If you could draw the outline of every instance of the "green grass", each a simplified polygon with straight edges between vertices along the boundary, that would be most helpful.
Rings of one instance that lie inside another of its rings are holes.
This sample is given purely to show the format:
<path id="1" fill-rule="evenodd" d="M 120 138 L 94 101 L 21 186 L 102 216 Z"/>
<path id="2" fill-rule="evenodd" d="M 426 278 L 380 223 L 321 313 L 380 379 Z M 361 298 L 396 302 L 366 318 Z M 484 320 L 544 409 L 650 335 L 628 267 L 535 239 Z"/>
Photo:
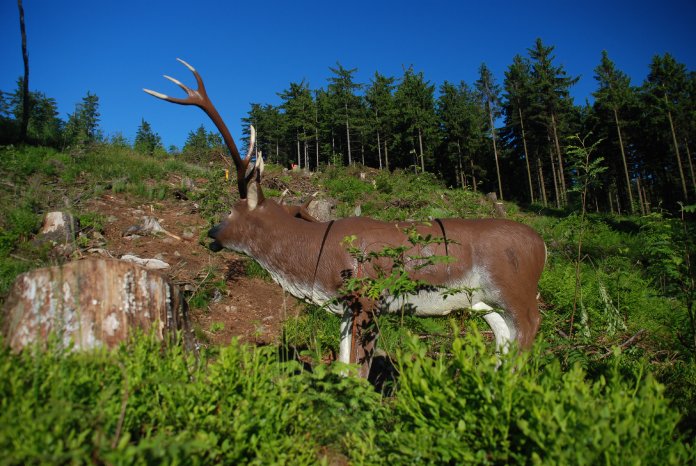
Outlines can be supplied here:
<path id="1" fill-rule="evenodd" d="M 255 260 L 251 258 L 248 258 L 245 263 L 245 273 L 247 277 L 252 278 L 258 278 L 268 282 L 272 282 L 272 279 L 269 273 Z"/>

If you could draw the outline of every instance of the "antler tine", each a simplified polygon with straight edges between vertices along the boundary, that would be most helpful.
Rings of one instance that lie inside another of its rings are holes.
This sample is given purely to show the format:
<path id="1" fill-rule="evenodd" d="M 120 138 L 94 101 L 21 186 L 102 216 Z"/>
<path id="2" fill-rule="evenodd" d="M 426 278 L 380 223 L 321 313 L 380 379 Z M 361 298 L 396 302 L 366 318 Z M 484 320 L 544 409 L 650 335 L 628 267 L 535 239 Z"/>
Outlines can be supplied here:
<path id="1" fill-rule="evenodd" d="M 285 198 L 289 192 L 289 189 L 286 188 L 282 193 L 279 199 L 279 203 L 280 205 L 284 205 L 284 202 Z"/>
<path id="2" fill-rule="evenodd" d="M 205 93 L 205 87 L 202 79 L 196 69 L 191 65 L 182 59 L 178 58 L 175 59 L 178 61 L 190 70 L 194 75 L 196 79 L 199 92 L 201 89 L 204 95 Z"/>
<path id="3" fill-rule="evenodd" d="M 244 160 L 248 160 L 250 159 L 253 152 L 256 141 L 256 131 L 254 126 L 250 125 L 249 127 L 250 131 L 249 144 L 247 154 Z"/>
<path id="4" fill-rule="evenodd" d="M 239 151 L 227 127 L 207 94 L 202 78 L 194 67 L 178 57 L 177 60 L 189 69 L 194 75 L 197 82 L 197 89 L 193 90 L 176 79 L 166 75 L 164 77 L 178 86 L 186 92 L 187 98 L 176 98 L 154 91 L 147 89 L 142 89 L 147 93 L 155 97 L 166 101 L 183 105 L 194 105 L 200 108 L 206 113 L 216 126 L 223 138 L 227 146 L 236 168 L 239 193 L 241 198 L 246 198 L 247 190 L 247 185 L 245 179 L 245 174 L 249 165 L 250 157 L 241 158 Z"/>

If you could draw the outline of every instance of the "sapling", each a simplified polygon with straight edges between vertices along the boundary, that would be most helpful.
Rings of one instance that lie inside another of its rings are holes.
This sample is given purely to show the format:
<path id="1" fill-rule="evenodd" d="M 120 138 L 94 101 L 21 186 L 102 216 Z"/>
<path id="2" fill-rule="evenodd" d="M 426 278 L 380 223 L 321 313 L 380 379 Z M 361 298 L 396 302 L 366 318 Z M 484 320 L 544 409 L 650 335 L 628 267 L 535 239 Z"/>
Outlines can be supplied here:
<path id="1" fill-rule="evenodd" d="M 603 157 L 590 158 L 602 141 L 601 138 L 588 147 L 585 141 L 591 136 L 591 132 L 581 139 L 579 135 L 570 136 L 571 143 L 567 147 L 567 156 L 571 163 L 571 168 L 576 177 L 576 182 L 570 190 L 572 192 L 579 192 L 581 197 L 581 204 L 580 223 L 578 236 L 577 253 L 575 264 L 575 290 L 568 336 L 573 337 L 574 321 L 579 301 L 582 309 L 581 282 L 581 264 L 583 257 L 582 248 L 583 237 L 586 225 L 587 194 L 590 188 L 598 184 L 599 175 L 607 169 L 602 165 Z M 584 325 L 584 335 L 588 336 L 586 312 L 583 308 L 581 319 Z"/>

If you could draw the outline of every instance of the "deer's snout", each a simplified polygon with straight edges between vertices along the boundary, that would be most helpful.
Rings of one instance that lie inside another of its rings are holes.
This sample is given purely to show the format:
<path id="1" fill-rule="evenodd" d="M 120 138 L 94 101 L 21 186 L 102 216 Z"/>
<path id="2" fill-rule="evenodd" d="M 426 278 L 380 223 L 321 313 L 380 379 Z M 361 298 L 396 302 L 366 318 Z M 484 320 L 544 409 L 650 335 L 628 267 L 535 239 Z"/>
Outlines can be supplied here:
<path id="1" fill-rule="evenodd" d="M 208 232 L 208 237 L 215 240 L 209 244 L 209 249 L 214 252 L 218 252 L 224 248 L 217 238 L 217 234 L 221 229 L 221 225 L 219 224 L 211 228 Z"/>

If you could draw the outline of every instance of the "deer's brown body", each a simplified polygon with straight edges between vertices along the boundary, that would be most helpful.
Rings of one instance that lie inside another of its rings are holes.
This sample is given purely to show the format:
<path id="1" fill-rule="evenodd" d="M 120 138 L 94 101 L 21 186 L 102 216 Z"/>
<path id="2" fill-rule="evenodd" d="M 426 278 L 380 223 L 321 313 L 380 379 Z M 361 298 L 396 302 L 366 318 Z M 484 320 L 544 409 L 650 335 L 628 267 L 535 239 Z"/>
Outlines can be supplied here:
<path id="1" fill-rule="evenodd" d="M 196 105 L 202 108 L 213 120 L 225 139 L 236 166 L 241 200 L 234 205 L 229 215 L 208 233 L 214 241 L 210 248 L 217 250 L 223 247 L 244 253 L 257 260 L 283 288 L 295 296 L 327 307 L 330 311 L 342 315 L 340 360 L 348 362 L 351 351 L 351 327 L 354 315 L 336 300 L 347 276 L 373 276 L 375 264 L 360 265 L 348 252 L 343 239 L 355 236 L 355 245 L 363 252 L 378 252 L 388 246 L 410 245 L 405 229 L 413 227 L 423 236 L 442 238 L 442 242 L 418 246 L 408 253 L 417 256 L 448 256 L 450 261 L 412 270 L 410 275 L 433 286 L 399 301 L 386 295 L 378 305 L 385 312 L 407 309 L 417 315 L 444 315 L 458 308 L 470 308 L 486 312 L 484 317 L 493 330 L 498 348 L 505 350 L 510 341 L 517 341 L 521 348 L 530 347 L 538 330 L 540 319 L 536 298 L 538 282 L 546 260 L 546 249 L 542 240 L 534 230 L 520 223 L 497 219 L 443 219 L 426 223 L 384 222 L 362 217 L 352 217 L 324 223 L 312 221 L 311 217 L 294 215 L 294 210 L 264 198 L 259 182 L 263 169 L 263 159 L 258 157 L 255 166 L 249 166 L 253 144 L 253 137 L 247 157 L 242 159 L 224 123 L 208 98 L 199 75 L 191 66 L 184 63 L 196 76 L 199 88 L 194 91 L 169 77 L 189 94 L 188 99 L 177 99 L 150 91 L 152 95 L 175 103 Z M 444 298 L 438 287 L 454 288 L 461 291 Z"/>

